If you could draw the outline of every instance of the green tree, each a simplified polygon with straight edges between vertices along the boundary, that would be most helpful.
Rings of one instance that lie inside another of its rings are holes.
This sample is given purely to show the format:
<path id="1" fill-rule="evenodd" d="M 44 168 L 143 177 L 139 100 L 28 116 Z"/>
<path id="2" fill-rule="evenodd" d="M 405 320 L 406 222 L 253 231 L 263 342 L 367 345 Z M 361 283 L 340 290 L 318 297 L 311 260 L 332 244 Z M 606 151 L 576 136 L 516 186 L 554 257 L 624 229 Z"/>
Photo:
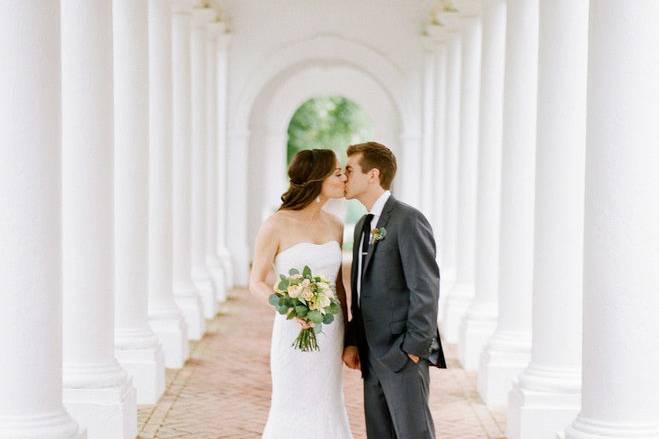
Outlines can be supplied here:
<path id="1" fill-rule="evenodd" d="M 334 150 L 339 157 L 343 157 L 348 146 L 353 143 L 357 143 L 368 140 L 372 135 L 372 125 L 368 117 L 358 105 L 351 100 L 338 96 L 311 98 L 296 110 L 289 124 L 288 131 L 287 157 L 289 162 L 297 152 L 304 149 L 325 148 Z"/>
<path id="2" fill-rule="evenodd" d="M 296 110 L 289 124 L 288 131 L 287 158 L 289 163 L 297 152 L 306 149 L 324 148 L 334 150 L 339 159 L 344 158 L 348 145 L 366 141 L 372 138 L 372 123 L 366 114 L 355 102 L 340 96 L 329 96 L 309 99 Z M 343 220 L 348 224 L 355 224 L 359 217 L 365 213 L 365 209 L 355 200 L 347 202 L 346 216 Z M 351 243 L 347 242 L 345 247 L 349 248 Z"/>

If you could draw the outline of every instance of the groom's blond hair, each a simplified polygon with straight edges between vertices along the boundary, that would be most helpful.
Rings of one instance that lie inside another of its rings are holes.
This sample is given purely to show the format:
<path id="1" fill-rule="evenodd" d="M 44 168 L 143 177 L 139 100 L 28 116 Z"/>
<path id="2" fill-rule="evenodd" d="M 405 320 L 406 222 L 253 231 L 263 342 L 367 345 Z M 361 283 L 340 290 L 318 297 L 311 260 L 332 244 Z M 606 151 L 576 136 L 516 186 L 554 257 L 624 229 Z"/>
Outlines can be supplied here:
<path id="1" fill-rule="evenodd" d="M 363 154 L 359 162 L 364 173 L 368 172 L 372 169 L 378 169 L 380 174 L 380 184 L 383 189 L 389 190 L 394 179 L 397 169 L 397 165 L 395 155 L 384 145 L 373 141 L 351 145 L 347 148 L 347 154 L 349 157 L 359 153 Z"/>

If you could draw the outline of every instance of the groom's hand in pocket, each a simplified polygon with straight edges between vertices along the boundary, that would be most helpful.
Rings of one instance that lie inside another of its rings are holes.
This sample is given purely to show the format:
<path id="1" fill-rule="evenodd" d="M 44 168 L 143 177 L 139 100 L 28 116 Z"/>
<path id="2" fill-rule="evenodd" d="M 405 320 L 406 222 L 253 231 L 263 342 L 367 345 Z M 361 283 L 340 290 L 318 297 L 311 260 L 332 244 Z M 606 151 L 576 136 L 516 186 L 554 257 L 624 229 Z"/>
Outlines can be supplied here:
<path id="1" fill-rule="evenodd" d="M 354 369 L 358 369 L 362 366 L 360 366 L 359 352 L 357 346 L 346 346 L 343 352 L 342 359 L 348 368 Z"/>

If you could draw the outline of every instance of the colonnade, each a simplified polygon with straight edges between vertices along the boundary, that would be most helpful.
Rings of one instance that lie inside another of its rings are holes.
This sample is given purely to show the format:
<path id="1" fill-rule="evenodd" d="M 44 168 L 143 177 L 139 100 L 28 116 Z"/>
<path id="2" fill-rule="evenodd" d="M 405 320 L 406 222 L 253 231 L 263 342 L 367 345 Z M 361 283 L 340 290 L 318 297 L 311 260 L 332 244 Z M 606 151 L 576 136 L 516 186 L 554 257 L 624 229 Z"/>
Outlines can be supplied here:
<path id="1" fill-rule="evenodd" d="M 659 125 L 659 53 L 656 49 L 659 32 L 652 23 L 659 19 L 659 5 L 652 1 L 485 0 L 456 2 L 440 11 L 426 28 L 424 46 L 446 69 L 436 69 L 434 86 L 425 88 L 445 109 L 442 121 L 434 125 L 434 151 L 442 151 L 445 160 L 433 200 L 441 200 L 441 208 L 422 206 L 437 226 L 442 272 L 440 324 L 444 339 L 457 344 L 461 366 L 478 373 L 478 391 L 488 406 L 506 409 L 509 438 L 550 438 L 659 437 L 659 379 L 649 370 L 659 370 L 659 324 L 650 311 L 659 309 L 659 202 Z"/>
<path id="2" fill-rule="evenodd" d="M 8 2 L 2 15 L 1 45 L 10 69 L 1 68 L 1 134 L 7 146 L 0 148 L 2 195 L 0 241 L 2 250 L 0 344 L 6 350 L 0 362 L 0 438 L 134 438 L 137 433 L 137 404 L 154 404 L 164 392 L 164 367 L 181 368 L 189 356 L 188 342 L 202 337 L 206 320 L 215 316 L 232 278 L 232 261 L 226 246 L 225 199 L 226 149 L 226 55 L 229 37 L 215 10 L 196 1 L 66 0 L 59 2 Z"/>
<path id="3" fill-rule="evenodd" d="M 506 408 L 510 438 L 659 438 L 659 318 L 659 270 L 659 51 L 659 4 L 653 0 L 461 0 L 442 10 L 427 27 L 424 39 L 421 170 L 416 172 L 404 153 L 407 178 L 418 175 L 408 201 L 419 204 L 437 230 L 441 270 L 441 332 L 448 342 L 457 343 L 461 365 L 478 373 L 478 391 L 488 406 Z M 156 402 L 164 390 L 164 367 L 181 367 L 189 356 L 188 341 L 200 339 L 231 285 L 246 285 L 249 256 L 246 219 L 249 131 L 228 128 L 228 33 L 216 10 L 194 0 L 9 2 L 0 15 L 0 50 L 9 68 L 0 68 L 0 136 L 7 146 L 0 148 L 0 347 L 0 437 L 128 439 L 136 435 L 136 404 Z M 408 133 L 401 136 L 402 150 L 416 148 L 420 138 Z"/>

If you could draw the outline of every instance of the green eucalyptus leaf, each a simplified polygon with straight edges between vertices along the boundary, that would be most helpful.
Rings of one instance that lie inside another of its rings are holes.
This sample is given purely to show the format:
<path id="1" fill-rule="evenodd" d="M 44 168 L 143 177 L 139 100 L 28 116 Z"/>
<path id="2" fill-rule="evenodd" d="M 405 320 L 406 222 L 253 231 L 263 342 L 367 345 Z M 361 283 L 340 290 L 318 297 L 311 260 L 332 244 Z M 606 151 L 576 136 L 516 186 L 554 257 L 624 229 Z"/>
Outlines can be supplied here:
<path id="1" fill-rule="evenodd" d="M 312 310 L 314 311 L 310 311 L 307 315 L 307 318 L 312 322 L 316 324 L 320 324 L 323 320 L 323 316 L 319 311 L 315 310 Z"/>
<path id="2" fill-rule="evenodd" d="M 297 305 L 299 306 L 295 306 L 295 311 L 298 317 L 305 317 L 308 313 L 309 311 L 307 307 L 303 305 Z"/>
<path id="3" fill-rule="evenodd" d="M 306 278 L 310 278 L 312 274 L 311 269 L 307 266 L 305 266 L 303 270 L 303 276 Z"/>
<path id="4" fill-rule="evenodd" d="M 279 283 L 277 288 L 282 291 L 286 291 L 288 289 L 289 283 L 288 279 L 287 278 L 283 278 Z"/>
<path id="5" fill-rule="evenodd" d="M 323 318 L 323 324 L 327 324 L 325 325 L 331 324 L 334 320 L 334 318 L 333 314 L 327 313 L 329 314 L 325 314 Z"/>
<path id="6" fill-rule="evenodd" d="M 270 295 L 268 300 L 270 305 L 274 306 L 278 306 L 279 304 L 279 300 L 280 296 L 274 293 Z"/>

